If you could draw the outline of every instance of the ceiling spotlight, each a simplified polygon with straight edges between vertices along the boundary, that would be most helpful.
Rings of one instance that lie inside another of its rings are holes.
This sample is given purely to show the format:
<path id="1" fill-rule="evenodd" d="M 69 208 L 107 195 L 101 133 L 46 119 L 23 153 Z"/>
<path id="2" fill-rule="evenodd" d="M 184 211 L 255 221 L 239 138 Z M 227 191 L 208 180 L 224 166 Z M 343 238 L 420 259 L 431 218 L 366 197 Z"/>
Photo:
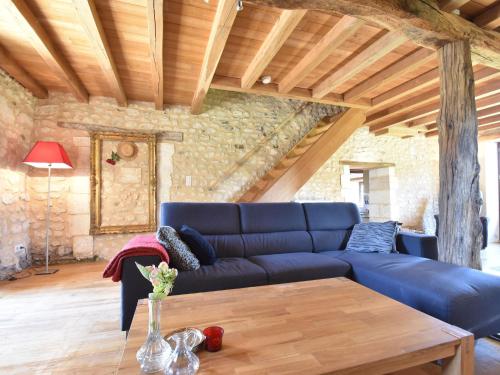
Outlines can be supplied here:
<path id="1" fill-rule="evenodd" d="M 266 75 L 261 77 L 261 82 L 266 85 L 271 83 L 272 81 L 272 77 L 270 75 Z"/>
<path id="2" fill-rule="evenodd" d="M 242 11 L 243 9 L 243 1 L 241 0 L 237 0 L 236 5 L 237 12 L 238 11 Z"/>

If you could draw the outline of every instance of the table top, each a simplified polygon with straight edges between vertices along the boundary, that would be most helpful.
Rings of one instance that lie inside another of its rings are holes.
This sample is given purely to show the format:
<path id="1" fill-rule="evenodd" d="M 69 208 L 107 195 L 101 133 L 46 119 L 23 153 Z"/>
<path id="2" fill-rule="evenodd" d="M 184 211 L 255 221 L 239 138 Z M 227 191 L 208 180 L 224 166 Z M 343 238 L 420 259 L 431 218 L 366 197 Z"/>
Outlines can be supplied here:
<path id="1" fill-rule="evenodd" d="M 167 297 L 162 306 L 162 332 L 166 333 L 182 327 L 196 327 L 202 329 L 208 326 L 219 325 L 225 329 L 222 350 L 216 353 L 200 352 L 200 374 L 321 374 L 386 373 L 430 362 L 437 359 L 454 356 L 463 338 L 470 338 L 472 334 L 422 313 L 345 278 L 335 278 L 301 282 Z M 142 300 L 137 308 L 128 337 L 118 374 L 137 374 L 140 370 L 134 354 L 146 339 L 148 323 L 147 305 Z"/>

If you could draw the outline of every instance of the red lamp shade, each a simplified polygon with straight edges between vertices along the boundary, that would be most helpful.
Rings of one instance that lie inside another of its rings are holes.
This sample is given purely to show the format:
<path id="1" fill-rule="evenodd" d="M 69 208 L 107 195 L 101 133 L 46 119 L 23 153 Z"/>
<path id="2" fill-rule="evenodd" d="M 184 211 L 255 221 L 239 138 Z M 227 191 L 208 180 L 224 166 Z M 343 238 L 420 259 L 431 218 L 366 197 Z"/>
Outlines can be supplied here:
<path id="1" fill-rule="evenodd" d="M 73 168 L 68 156 L 62 145 L 56 142 L 37 141 L 23 161 L 23 163 L 31 166 L 37 168 L 69 169 Z"/>

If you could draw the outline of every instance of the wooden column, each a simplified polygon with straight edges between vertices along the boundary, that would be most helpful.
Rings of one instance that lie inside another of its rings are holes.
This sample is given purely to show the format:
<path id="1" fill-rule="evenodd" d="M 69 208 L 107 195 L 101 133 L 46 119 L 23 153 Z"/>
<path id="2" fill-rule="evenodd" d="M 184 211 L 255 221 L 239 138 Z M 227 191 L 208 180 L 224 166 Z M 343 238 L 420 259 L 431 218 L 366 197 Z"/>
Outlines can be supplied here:
<path id="1" fill-rule="evenodd" d="M 474 80 L 472 67 L 470 47 L 468 41 L 454 41 L 443 46 L 438 52 L 440 67 L 441 91 L 441 108 L 438 120 L 439 140 L 439 171 L 440 175 L 439 208 L 439 260 L 480 270 L 481 226 L 479 215 L 481 200 L 479 188 L 478 137 L 478 128 L 474 90 Z"/>

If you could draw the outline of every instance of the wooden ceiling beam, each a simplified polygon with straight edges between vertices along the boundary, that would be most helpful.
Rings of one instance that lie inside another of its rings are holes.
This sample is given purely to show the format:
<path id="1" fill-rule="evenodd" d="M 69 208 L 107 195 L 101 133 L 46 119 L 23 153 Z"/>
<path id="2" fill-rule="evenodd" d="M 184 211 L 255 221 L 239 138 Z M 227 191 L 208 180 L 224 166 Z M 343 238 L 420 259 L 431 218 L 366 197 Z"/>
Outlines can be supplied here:
<path id="1" fill-rule="evenodd" d="M 35 96 L 41 99 L 44 99 L 48 97 L 48 93 L 47 89 L 38 82 L 16 61 L 13 58 L 1 45 L 0 48 L 0 67 L 27 89 Z"/>
<path id="2" fill-rule="evenodd" d="M 45 30 L 24 0 L 5 0 L 2 4 L 10 13 L 22 30 L 24 34 L 28 37 L 31 44 L 45 62 L 57 76 L 61 80 L 66 83 L 68 87 L 78 100 L 84 102 L 88 101 L 89 94 L 77 75 L 66 59 L 54 44 Z"/>
<path id="3" fill-rule="evenodd" d="M 485 117 L 478 119 L 478 125 L 480 128 L 481 130 L 481 126 L 484 126 L 497 123 L 500 122 L 500 114 L 497 115 Z M 437 129 L 437 122 L 428 126 L 427 129 L 428 129 L 432 130 Z"/>
<path id="4" fill-rule="evenodd" d="M 120 106 L 127 106 L 127 100 L 123 86 L 119 76 L 118 71 L 107 40 L 106 35 L 97 11 L 94 0 L 73 0 L 74 6 L 79 17 L 84 30 L 93 47 L 99 64 L 107 80 L 114 97 Z"/>
<path id="5" fill-rule="evenodd" d="M 322 97 L 333 91 L 339 86 L 344 83 L 369 66 L 402 44 L 408 39 L 398 32 L 388 32 L 353 58 L 348 57 L 349 61 L 339 68 L 313 88 L 313 96 L 318 97 Z"/>
<path id="6" fill-rule="evenodd" d="M 360 99 L 356 101 L 346 102 L 341 94 L 329 94 L 321 98 L 316 98 L 312 96 L 312 91 L 309 89 L 297 87 L 285 93 L 279 92 L 278 85 L 272 83 L 267 85 L 257 82 L 249 89 L 242 88 L 239 79 L 235 78 L 219 76 L 214 76 L 212 81 L 211 88 L 229 91 L 233 91 L 258 95 L 269 96 L 287 99 L 292 99 L 340 106 L 364 109 L 368 109 L 371 104 L 369 99 Z"/>
<path id="7" fill-rule="evenodd" d="M 267 36 L 245 71 L 241 78 L 241 82 L 242 88 L 251 88 L 260 77 L 271 61 L 305 15 L 307 11 L 305 10 L 283 10 Z"/>
<path id="8" fill-rule="evenodd" d="M 440 90 L 438 86 L 437 88 L 433 88 L 421 93 L 417 96 L 411 97 L 394 105 L 374 113 L 370 113 L 367 117 L 367 125 L 375 125 L 382 122 L 388 118 L 394 116 L 399 113 L 413 109 L 429 102 L 434 102 L 438 101 L 440 94 Z M 476 85 L 487 81 L 495 79 L 500 77 L 500 71 L 486 67 L 474 73 Z M 489 90 L 487 92 L 493 91 L 495 87 L 488 87 L 486 88 L 479 88 L 478 91 L 484 93 L 484 90 Z"/>
<path id="9" fill-rule="evenodd" d="M 369 127 L 371 132 L 377 132 L 383 129 L 402 123 L 429 116 L 438 112 L 439 110 L 439 100 L 430 103 L 420 108 L 415 109 L 410 112 L 402 114 L 377 125 L 373 125 Z M 496 81 L 491 84 L 489 84 L 477 90 L 476 91 L 476 109 L 482 109 L 495 106 L 500 102 L 500 85 Z"/>
<path id="10" fill-rule="evenodd" d="M 365 23 L 362 20 L 348 16 L 343 16 L 330 30 L 329 32 L 322 37 L 320 41 L 313 46 L 309 51 L 281 80 L 279 84 L 279 92 L 286 93 L 293 89 L 310 73 L 361 27 Z"/>
<path id="11" fill-rule="evenodd" d="M 191 113 L 196 114 L 201 113 L 204 99 L 209 89 L 218 64 L 237 13 L 236 2 L 232 0 L 219 0 L 217 6 L 203 60 L 197 84 L 192 101 L 191 108 Z"/>
<path id="12" fill-rule="evenodd" d="M 487 9 L 482 13 L 473 19 L 474 23 L 481 27 L 493 30 L 500 26 L 500 2 L 495 5 Z"/>
<path id="13" fill-rule="evenodd" d="M 439 9 L 439 5 L 435 1 L 421 0 L 410 1 L 394 0 L 306 0 L 302 1 L 290 0 L 246 0 L 249 4 L 264 5 L 285 9 L 312 9 L 331 14 L 342 14 L 360 18 L 368 22 L 374 23 L 382 28 L 394 31 L 399 30 L 415 43 L 428 48 L 437 49 L 450 42 L 467 38 L 471 46 L 472 57 L 474 62 L 500 69 L 500 42 L 499 33 L 483 29 L 471 22 L 455 14 L 446 12 Z"/>
<path id="14" fill-rule="evenodd" d="M 411 128 L 421 126 L 431 126 L 436 123 L 437 119 L 435 113 L 409 122 L 406 125 Z M 500 114 L 500 105 L 496 105 L 492 107 L 486 107 L 481 109 L 477 111 L 477 115 L 478 119 L 480 119 L 497 114 Z"/>
<path id="15" fill-rule="evenodd" d="M 441 10 L 448 12 L 454 11 L 454 10 L 458 9 L 471 0 L 442 0 L 440 1 L 439 2 L 439 6 Z"/>
<path id="16" fill-rule="evenodd" d="M 151 83 L 156 110 L 163 110 L 164 102 L 164 79 L 163 60 L 164 56 L 163 52 L 164 42 L 163 34 L 164 28 L 164 14 L 163 9 L 164 7 L 163 0 L 147 0 L 147 18 L 149 38 L 149 54 L 151 61 Z"/>
<path id="17" fill-rule="evenodd" d="M 361 97 L 369 91 L 373 90 L 387 82 L 418 68 L 435 58 L 435 52 L 425 48 L 420 48 L 397 61 L 346 92 L 344 94 L 346 100 L 353 100 Z"/>

